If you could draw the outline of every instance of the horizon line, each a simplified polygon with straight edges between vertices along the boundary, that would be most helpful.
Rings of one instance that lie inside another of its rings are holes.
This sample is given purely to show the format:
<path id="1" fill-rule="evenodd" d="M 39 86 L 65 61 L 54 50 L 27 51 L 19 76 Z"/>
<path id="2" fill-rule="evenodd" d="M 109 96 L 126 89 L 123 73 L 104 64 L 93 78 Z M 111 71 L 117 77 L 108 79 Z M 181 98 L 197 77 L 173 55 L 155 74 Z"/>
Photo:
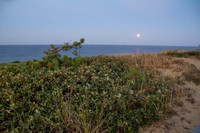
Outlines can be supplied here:
<path id="1" fill-rule="evenodd" d="M 178 46 L 193 47 L 199 47 L 199 45 L 164 45 L 166 44 L 162 45 L 154 44 L 155 45 L 147 44 L 112 44 L 114 43 L 110 44 L 104 44 L 106 43 L 103 44 L 99 43 L 95 44 L 89 43 L 87 44 L 81 44 L 84 45 L 125 45 L 140 46 Z M 52 45 L 50 44 L 46 44 L 48 43 L 44 44 L 46 43 L 36 44 L 32 44 L 28 43 L 30 44 L 0 44 L 1 45 Z M 65 45 L 63 44 L 52 44 L 55 45 Z"/>

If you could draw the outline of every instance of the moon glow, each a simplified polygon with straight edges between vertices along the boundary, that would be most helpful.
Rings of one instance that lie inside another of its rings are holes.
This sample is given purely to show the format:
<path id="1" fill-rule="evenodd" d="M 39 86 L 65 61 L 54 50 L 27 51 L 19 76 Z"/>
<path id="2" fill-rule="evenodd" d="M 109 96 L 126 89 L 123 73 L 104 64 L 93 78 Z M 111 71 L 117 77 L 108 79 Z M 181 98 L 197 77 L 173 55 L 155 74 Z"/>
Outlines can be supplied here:
<path id="1" fill-rule="evenodd" d="M 140 34 L 137 34 L 137 38 L 140 38 Z"/>

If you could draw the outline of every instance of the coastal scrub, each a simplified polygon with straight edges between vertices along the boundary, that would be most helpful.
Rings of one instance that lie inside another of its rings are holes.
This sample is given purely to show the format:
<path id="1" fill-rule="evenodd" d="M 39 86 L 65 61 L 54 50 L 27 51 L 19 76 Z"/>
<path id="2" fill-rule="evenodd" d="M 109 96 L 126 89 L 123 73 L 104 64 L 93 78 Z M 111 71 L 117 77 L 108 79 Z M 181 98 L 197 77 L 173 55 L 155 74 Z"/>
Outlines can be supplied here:
<path id="1" fill-rule="evenodd" d="M 131 60 L 115 56 L 80 57 L 72 58 L 65 56 L 57 56 L 51 59 L 46 56 L 41 60 L 27 61 L 17 65 L 11 64 L 5 65 L 0 68 L 0 131 L 5 132 L 40 132 L 38 131 L 47 132 L 138 132 L 138 126 L 149 125 L 153 122 L 164 118 L 167 113 L 170 109 L 170 103 L 172 96 L 172 92 L 168 80 L 156 74 L 151 70 L 144 67 L 135 66 L 129 62 Z M 53 54 L 46 54 L 49 56 Z"/>

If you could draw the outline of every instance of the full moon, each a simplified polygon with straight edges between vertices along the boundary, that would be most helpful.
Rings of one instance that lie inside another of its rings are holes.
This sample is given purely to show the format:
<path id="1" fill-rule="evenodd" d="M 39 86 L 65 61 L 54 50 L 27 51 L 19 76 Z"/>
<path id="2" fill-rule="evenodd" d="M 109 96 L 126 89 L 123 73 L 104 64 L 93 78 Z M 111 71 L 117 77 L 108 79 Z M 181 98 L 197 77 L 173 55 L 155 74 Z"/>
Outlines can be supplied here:
<path id="1" fill-rule="evenodd" d="M 140 38 L 140 34 L 137 34 L 137 38 Z"/>

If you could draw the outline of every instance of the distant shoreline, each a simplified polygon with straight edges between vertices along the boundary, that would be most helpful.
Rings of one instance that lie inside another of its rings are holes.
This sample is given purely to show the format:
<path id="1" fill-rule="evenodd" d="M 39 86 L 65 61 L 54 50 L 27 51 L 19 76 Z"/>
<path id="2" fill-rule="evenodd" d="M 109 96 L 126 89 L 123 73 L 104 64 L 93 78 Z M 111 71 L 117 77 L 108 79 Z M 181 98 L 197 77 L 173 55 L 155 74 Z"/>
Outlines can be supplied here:
<path id="1" fill-rule="evenodd" d="M 132 44 L 82 44 L 82 46 L 89 46 L 87 45 L 92 46 L 116 46 L 114 45 L 121 46 L 156 46 L 161 47 L 159 46 L 164 47 L 197 47 L 197 48 L 200 46 L 196 45 L 146 45 Z M 62 44 L 57 44 L 51 43 L 49 44 L 0 44 L 0 46 L 47 46 L 52 44 L 55 45 L 64 45 Z"/>
<path id="2" fill-rule="evenodd" d="M 136 45 L 90 45 L 84 44 L 78 53 L 78 55 L 83 56 L 91 57 L 92 56 L 104 55 L 111 56 L 125 54 L 145 53 L 159 53 L 165 50 L 175 50 L 179 49 L 186 50 L 197 50 L 198 47 L 190 46 L 164 46 Z M 49 47 L 49 45 L 0 45 L 0 62 L 6 62 L 19 61 L 34 60 L 32 59 L 41 60 L 44 55 L 45 54 L 41 51 L 47 50 Z M 73 58 L 76 56 L 72 56 L 70 52 L 61 52 L 61 55 L 66 55 Z"/>

